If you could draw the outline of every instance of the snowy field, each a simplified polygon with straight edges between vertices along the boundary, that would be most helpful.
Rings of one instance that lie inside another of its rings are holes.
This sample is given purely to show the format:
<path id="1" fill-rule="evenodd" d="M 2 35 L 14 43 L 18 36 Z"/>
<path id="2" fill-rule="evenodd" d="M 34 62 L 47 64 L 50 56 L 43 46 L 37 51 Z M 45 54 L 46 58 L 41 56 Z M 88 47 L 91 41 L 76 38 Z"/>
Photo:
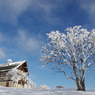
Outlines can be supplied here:
<path id="1" fill-rule="evenodd" d="M 60 89 L 46 90 L 35 90 L 31 89 L 17 88 L 4 87 L 0 87 L 0 95 L 95 95 L 95 90 L 89 90 L 85 92 L 80 91 L 76 91 L 76 89 L 72 89 L 68 88 Z"/>

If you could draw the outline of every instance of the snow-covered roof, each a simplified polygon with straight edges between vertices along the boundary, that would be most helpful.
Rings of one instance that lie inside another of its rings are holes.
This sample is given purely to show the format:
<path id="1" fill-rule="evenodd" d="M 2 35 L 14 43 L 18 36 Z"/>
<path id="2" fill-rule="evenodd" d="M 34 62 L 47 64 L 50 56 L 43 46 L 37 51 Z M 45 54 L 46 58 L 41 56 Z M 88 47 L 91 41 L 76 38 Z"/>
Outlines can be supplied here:
<path id="1" fill-rule="evenodd" d="M 13 62 L 5 64 L 0 64 L 0 71 L 6 71 L 10 70 L 14 68 L 17 68 L 23 64 L 27 62 L 25 60 L 23 61 Z"/>

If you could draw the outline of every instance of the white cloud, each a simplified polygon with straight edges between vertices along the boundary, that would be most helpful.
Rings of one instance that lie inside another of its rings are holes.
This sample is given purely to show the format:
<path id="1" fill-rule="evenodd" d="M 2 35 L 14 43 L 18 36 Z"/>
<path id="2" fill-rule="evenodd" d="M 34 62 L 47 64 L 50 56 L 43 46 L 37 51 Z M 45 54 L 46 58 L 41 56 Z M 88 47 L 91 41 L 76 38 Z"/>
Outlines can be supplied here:
<path id="1" fill-rule="evenodd" d="M 0 59 L 7 57 L 6 56 L 6 55 L 2 49 L 0 47 Z"/>
<path id="2" fill-rule="evenodd" d="M 57 16 L 56 17 L 54 13 L 52 12 L 57 11 L 60 10 L 58 8 L 61 2 L 62 1 L 63 3 L 63 0 L 59 0 L 61 1 L 57 0 L 56 0 L 53 2 L 49 0 L 50 1 L 46 0 L 47 1 L 41 0 L 41 2 L 40 2 L 37 0 L 38 1 L 37 5 L 38 3 L 38 10 L 39 8 L 43 10 L 44 14 L 43 16 L 46 21 L 50 24 L 57 24 L 58 22 L 58 25 L 61 21 Z M 68 3 L 64 1 L 64 4 Z M 63 6 L 64 6 L 64 5 L 63 4 Z M 63 8 L 63 10 L 64 10 L 64 9 Z"/>
<path id="3" fill-rule="evenodd" d="M 7 57 L 6 56 L 6 55 L 4 51 L 4 49 L 1 44 L 6 40 L 3 38 L 6 38 L 2 32 L 0 32 L 0 59 L 3 58 Z"/>
<path id="4" fill-rule="evenodd" d="M 86 0 L 81 0 L 80 5 L 81 8 L 87 13 L 88 19 L 90 22 L 94 22 L 92 21 L 95 20 L 95 1 L 93 0 L 92 1 Z"/>
<path id="5" fill-rule="evenodd" d="M 59 20 L 58 17 L 52 17 L 52 13 L 53 15 L 52 11 L 57 9 L 57 8 L 61 2 L 63 2 L 63 0 L 55 0 L 55 2 L 53 2 L 50 0 L 0 0 L 0 21 L 1 21 L 5 23 L 11 23 L 12 25 L 16 25 L 18 24 L 18 20 L 19 16 L 23 15 L 23 13 L 29 9 L 30 11 L 31 9 L 31 15 L 32 13 L 33 12 L 38 13 L 38 12 L 43 16 L 43 20 L 44 19 L 48 22 L 54 24 L 52 23 L 60 22 L 60 18 Z M 64 4 L 66 3 L 64 0 Z M 41 13 L 39 12 L 40 10 L 41 12 Z M 57 4 L 58 2 L 59 4 Z M 41 14 L 42 13 L 44 14 Z"/>
<path id="6" fill-rule="evenodd" d="M 30 4 L 31 0 L 0 0 L 0 20 L 3 22 L 7 22 L 12 24 L 15 25 L 18 23 L 18 19 L 17 21 L 19 15 L 20 15 L 27 9 Z"/>
<path id="7" fill-rule="evenodd" d="M 38 34 L 36 35 L 35 35 L 32 33 L 26 31 L 22 29 L 20 29 L 19 28 L 18 33 L 17 35 L 11 36 L 7 34 L 7 35 L 1 32 L 0 33 L 0 60 L 2 57 L 2 59 L 10 56 L 14 56 L 14 52 L 16 56 L 17 53 L 18 55 L 18 52 L 22 52 L 26 53 L 27 52 L 29 54 L 34 54 L 32 55 L 36 54 L 40 54 L 37 52 L 39 52 L 41 48 L 44 43 L 44 42 L 41 37 L 42 36 Z M 17 52 L 15 52 L 16 50 Z"/>
<path id="8" fill-rule="evenodd" d="M 0 43 L 4 41 L 4 35 L 1 31 L 0 34 Z"/>
<path id="9" fill-rule="evenodd" d="M 28 32 L 24 30 L 20 30 L 22 29 L 18 30 L 18 37 L 16 37 L 16 42 L 18 47 L 19 47 L 25 51 L 30 52 L 38 51 L 41 47 L 43 43 L 39 38 L 39 36 L 38 35 L 34 36 L 33 34 Z"/>

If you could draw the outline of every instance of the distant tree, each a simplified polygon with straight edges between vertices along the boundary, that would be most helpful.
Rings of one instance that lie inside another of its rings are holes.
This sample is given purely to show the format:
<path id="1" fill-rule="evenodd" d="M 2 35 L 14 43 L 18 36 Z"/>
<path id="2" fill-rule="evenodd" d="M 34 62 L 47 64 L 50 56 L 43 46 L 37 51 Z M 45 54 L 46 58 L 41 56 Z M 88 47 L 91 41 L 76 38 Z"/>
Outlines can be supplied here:
<path id="1" fill-rule="evenodd" d="M 48 38 L 48 43 L 44 46 L 42 48 L 43 55 L 41 59 L 41 63 L 42 61 L 43 65 L 46 65 L 50 63 L 53 63 L 52 67 L 54 70 L 58 70 L 59 72 L 63 72 L 67 79 L 71 79 L 74 80 L 77 86 L 77 90 L 80 90 L 85 91 L 85 74 L 91 70 L 88 68 L 94 69 L 95 63 L 95 29 L 91 30 L 91 32 L 87 31 L 87 29 L 80 28 L 82 27 L 80 26 L 75 26 L 73 27 L 69 27 L 66 29 L 67 33 L 68 34 L 61 33 L 58 31 L 51 31 L 51 33 L 47 34 Z M 71 69 L 71 73 L 72 73 L 70 77 L 67 77 L 67 74 L 65 70 L 65 67 L 69 67 Z"/>

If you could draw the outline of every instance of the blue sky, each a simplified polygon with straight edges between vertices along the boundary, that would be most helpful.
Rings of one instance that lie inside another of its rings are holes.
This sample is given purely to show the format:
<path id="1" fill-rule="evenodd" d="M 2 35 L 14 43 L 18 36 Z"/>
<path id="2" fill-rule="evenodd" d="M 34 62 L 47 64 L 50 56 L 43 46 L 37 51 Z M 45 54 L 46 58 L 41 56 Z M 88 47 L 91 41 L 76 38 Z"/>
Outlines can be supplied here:
<path id="1" fill-rule="evenodd" d="M 0 62 L 1 64 L 6 63 L 7 63 L 7 59 L 11 59 L 15 62 L 16 61 L 20 61 L 27 60 L 30 75 L 28 76 L 38 85 L 36 86 L 47 84 L 50 88 L 54 88 L 58 85 L 62 85 L 64 87 L 76 87 L 75 83 L 71 80 L 67 80 L 62 73 L 54 74 L 53 75 L 54 71 L 51 70 L 50 65 L 40 69 L 41 65 L 41 64 L 39 60 L 41 58 L 41 54 L 40 50 L 43 45 L 47 43 L 47 38 L 46 33 L 48 33 L 52 31 L 53 30 L 57 30 L 61 32 L 65 32 L 63 31 L 68 27 L 72 27 L 77 25 L 81 25 L 83 28 L 87 28 L 89 30 L 95 28 L 95 1 L 93 0 L 0 0 Z M 86 77 L 86 88 L 93 89 L 95 89 L 95 77 L 94 73 L 95 71 L 91 71 L 93 72 L 87 74 Z"/>

